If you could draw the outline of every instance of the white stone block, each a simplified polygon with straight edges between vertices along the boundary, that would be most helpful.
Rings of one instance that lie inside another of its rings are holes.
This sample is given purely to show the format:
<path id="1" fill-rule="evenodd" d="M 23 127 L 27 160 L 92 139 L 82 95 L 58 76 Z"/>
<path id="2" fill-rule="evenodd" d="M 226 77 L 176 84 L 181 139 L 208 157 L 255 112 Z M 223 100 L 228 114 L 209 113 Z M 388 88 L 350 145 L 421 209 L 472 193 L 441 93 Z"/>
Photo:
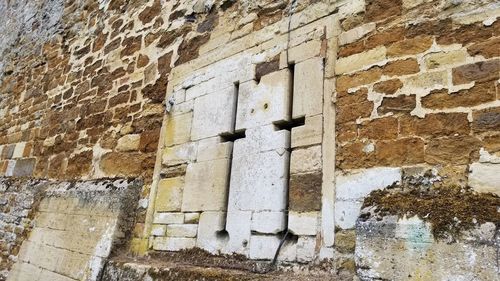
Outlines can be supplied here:
<path id="1" fill-rule="evenodd" d="M 311 145 L 316 144 L 320 144 L 322 141 L 323 129 L 323 115 L 319 114 L 321 115 L 317 115 L 305 118 L 305 123 L 303 126 L 297 127 L 292 128 L 291 133 L 291 146 L 292 148 Z"/>
<path id="2" fill-rule="evenodd" d="M 266 259 L 268 260 L 273 259 L 276 252 L 279 246 L 280 242 L 280 238 L 276 236 L 270 236 L 252 235 L 250 239 L 250 244 L 249 257 L 252 259 L 256 259 L 261 260 Z"/>
<path id="3" fill-rule="evenodd" d="M 22 158 L 24 153 L 25 145 L 26 147 L 26 142 L 20 142 L 22 143 L 17 143 L 15 146 L 12 158 Z"/>
<path id="4" fill-rule="evenodd" d="M 302 236 L 298 238 L 297 247 L 297 261 L 302 262 L 308 262 L 312 261 L 315 257 L 315 255 L 316 249 L 315 251 L 316 243 L 316 237 L 306 237 Z"/>
<path id="5" fill-rule="evenodd" d="M 182 144 L 165 148 L 162 157 L 162 164 L 168 166 L 174 166 L 190 162 L 196 160 L 197 147 L 197 143 L 193 142 L 189 142 Z"/>
<path id="6" fill-rule="evenodd" d="M 164 237 L 156 237 L 153 241 L 153 248 L 154 250 L 163 251 L 178 251 L 187 249 L 194 248 L 196 244 L 196 239 L 194 238 L 184 238 Z"/>
<path id="7" fill-rule="evenodd" d="M 166 232 L 166 225 L 156 224 L 152 226 L 151 233 L 152 236 L 165 236 Z"/>
<path id="8" fill-rule="evenodd" d="M 181 144 L 185 143 L 189 141 L 191 136 L 191 132 L 193 113 L 189 111 L 188 113 L 176 115 L 169 115 L 166 126 L 165 134 L 165 146 L 169 147 L 177 144 Z"/>
<path id="9" fill-rule="evenodd" d="M 496 194 L 500 196 L 500 164 L 496 163 L 473 163 L 470 165 L 469 184 L 475 191 L 480 192 L 486 193 L 490 192 Z"/>
<path id="10" fill-rule="evenodd" d="M 290 211 L 288 219 L 288 227 L 291 233 L 298 235 L 316 235 L 318 226 L 318 218 L 319 212 L 309 212 L 301 213 Z"/>
<path id="11" fill-rule="evenodd" d="M 293 262 L 296 261 L 297 255 L 297 243 L 293 241 L 285 241 L 285 243 L 283 244 L 278 257 L 278 260 L 281 261 Z"/>
<path id="12" fill-rule="evenodd" d="M 345 45 L 353 42 L 361 38 L 367 34 L 375 30 L 376 24 L 374 23 L 369 23 L 357 27 L 347 31 L 340 34 L 338 39 L 339 41 L 339 45 Z"/>
<path id="13" fill-rule="evenodd" d="M 155 213 L 154 216 L 153 223 L 158 224 L 180 224 L 184 222 L 184 214 L 182 213 Z"/>
<path id="14" fill-rule="evenodd" d="M 236 107 L 236 99 L 237 95 L 235 86 L 220 91 L 196 98 L 194 107 L 193 126 L 191 132 L 192 139 L 195 140 L 216 136 L 223 133 L 232 133 L 234 126 L 234 118 Z"/>
<path id="15" fill-rule="evenodd" d="M 230 165 L 230 159 L 220 159 L 217 160 L 193 163 L 188 165 L 186 173 L 182 204 L 182 212 L 209 211 L 219 211 L 226 210 L 227 206 L 226 197 L 227 199 L 228 176 Z"/>
<path id="16" fill-rule="evenodd" d="M 184 181 L 182 177 L 171 178 L 163 179 L 158 182 L 157 192 L 156 197 L 155 210 L 159 212 L 173 212 L 180 211 L 181 207 L 183 191 Z"/>
<path id="17" fill-rule="evenodd" d="M 226 229 L 229 235 L 229 241 L 224 245 L 223 252 L 228 254 L 235 253 L 246 255 L 248 250 L 251 232 L 251 223 L 252 211 L 244 211 L 232 210 L 230 209 L 227 215 Z"/>
<path id="18" fill-rule="evenodd" d="M 296 149 L 292 151 L 291 156 L 290 173 L 292 174 L 312 172 L 321 170 L 322 166 L 322 149 L 321 145 L 317 145 L 319 146 L 314 146 L 302 149 Z"/>
<path id="19" fill-rule="evenodd" d="M 355 227 L 356 221 L 359 216 L 362 204 L 361 202 L 355 201 L 337 201 L 335 204 L 335 221 L 337 226 L 343 229 L 351 229 Z"/>
<path id="20" fill-rule="evenodd" d="M 251 230 L 259 233 L 268 234 L 276 234 L 284 230 L 286 226 L 285 217 L 285 213 L 283 212 L 258 211 L 253 213 L 252 218 L 251 226 Z"/>
<path id="21" fill-rule="evenodd" d="M 239 88 L 239 92 L 237 109 L 236 130 L 245 129 L 271 124 L 276 122 L 290 119 L 289 110 L 291 85 L 291 74 L 288 68 L 268 74 L 262 77 L 259 84 L 253 80 L 241 84 Z"/>
<path id="22" fill-rule="evenodd" d="M 201 140 L 198 143 L 197 161 L 199 162 L 219 159 L 228 158 L 231 156 L 233 145 L 233 143 L 231 142 L 220 143 L 220 137 L 216 137 L 214 138 L 209 138 Z"/>
<path id="23" fill-rule="evenodd" d="M 118 139 L 118 144 L 117 142 L 116 150 L 121 151 L 133 151 L 138 149 L 139 147 L 140 139 L 140 135 L 138 134 L 129 134 L 131 135 L 126 135 Z"/>
<path id="24" fill-rule="evenodd" d="M 293 104 L 292 117 L 295 118 L 305 116 L 311 116 L 323 113 L 322 112 L 323 102 L 323 58 L 317 57 L 299 63 L 295 65 L 294 75 L 293 96 Z"/>
<path id="25" fill-rule="evenodd" d="M 167 236 L 170 237 L 181 237 L 192 238 L 196 237 L 197 233 L 198 225 L 196 224 L 171 224 L 167 226 Z"/>
<path id="26" fill-rule="evenodd" d="M 338 59 L 335 68 L 336 73 L 339 74 L 347 73 L 362 69 L 367 68 L 373 64 L 380 63 L 386 59 L 386 50 L 385 46 L 381 46 L 362 53 L 352 55 L 348 57 Z"/>
<path id="27" fill-rule="evenodd" d="M 286 150 L 290 147 L 290 132 L 286 130 L 276 131 L 274 125 L 270 125 L 268 126 L 264 126 L 248 129 L 246 131 L 246 137 L 242 139 L 239 139 L 234 142 L 233 151 L 233 155 L 236 157 L 242 157 L 245 155 L 254 155 L 260 152 L 264 152 L 274 150 L 281 152 L 281 151 Z"/>
<path id="28" fill-rule="evenodd" d="M 378 189 L 382 189 L 396 182 L 401 182 L 401 168 L 379 167 L 375 168 L 363 169 L 347 173 L 339 172 L 336 176 L 336 196 L 337 200 L 357 200 L 366 197 L 371 192 Z"/>
<path id="29" fill-rule="evenodd" d="M 219 252 L 222 248 L 225 242 L 227 237 L 221 237 L 221 231 L 223 231 L 225 226 L 226 212 L 209 212 L 202 212 L 199 219 L 199 223 L 196 246 L 209 252 L 214 254 Z"/>

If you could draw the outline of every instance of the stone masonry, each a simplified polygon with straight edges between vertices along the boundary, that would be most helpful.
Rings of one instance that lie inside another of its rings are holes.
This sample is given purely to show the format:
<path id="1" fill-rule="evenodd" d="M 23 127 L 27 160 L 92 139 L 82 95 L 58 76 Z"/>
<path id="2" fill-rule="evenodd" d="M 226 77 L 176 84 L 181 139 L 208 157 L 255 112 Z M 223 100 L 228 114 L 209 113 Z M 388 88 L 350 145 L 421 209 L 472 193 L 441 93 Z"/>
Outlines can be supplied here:
<path id="1" fill-rule="evenodd" d="M 500 230 L 500 4 L 493 0 L 120 0 L 18 0 L 0 0 L 0 57 L 0 280 L 194 280 L 259 279 L 248 271 L 269 272 L 261 267 L 319 276 L 319 280 L 492 280 L 500 273 L 498 258 Z M 404 198 L 416 206 L 437 194 L 461 194 L 456 197 L 488 204 L 449 210 L 447 218 L 433 203 L 427 213 L 393 211 L 387 198 Z M 225 269 L 221 261 L 217 273 L 203 269 L 210 264 L 181 264 L 174 254 L 198 253 L 199 248 L 212 259 L 234 259 L 242 263 Z M 246 262 L 257 262 L 258 266 L 245 269 Z"/>

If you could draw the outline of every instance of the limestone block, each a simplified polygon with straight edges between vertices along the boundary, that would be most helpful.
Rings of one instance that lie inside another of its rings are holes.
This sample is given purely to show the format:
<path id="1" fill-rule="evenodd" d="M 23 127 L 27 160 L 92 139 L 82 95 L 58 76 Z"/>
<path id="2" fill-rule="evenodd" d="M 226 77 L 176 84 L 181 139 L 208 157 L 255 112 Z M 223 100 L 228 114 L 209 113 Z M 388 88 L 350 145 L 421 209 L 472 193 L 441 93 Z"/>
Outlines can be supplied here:
<path id="1" fill-rule="evenodd" d="M 500 196 L 500 164 L 496 163 L 472 163 L 470 166 L 470 173 L 468 178 L 469 184 L 475 191 L 480 192 L 488 193 L 489 192 L 496 194 Z"/>
<path id="2" fill-rule="evenodd" d="M 119 141 L 118 142 L 116 148 L 117 151 L 134 151 L 139 149 L 140 138 L 140 134 L 129 134 L 131 135 L 126 135 L 117 140 Z"/>
<path id="3" fill-rule="evenodd" d="M 23 262 L 16 262 L 11 269 L 8 276 L 7 280 L 10 281 L 26 281 L 41 280 L 43 279 L 39 279 L 42 269 L 41 268 L 31 264 Z"/>
<path id="4" fill-rule="evenodd" d="M 192 238 L 196 237 L 197 233 L 198 225 L 196 224 L 171 224 L 167 226 L 167 237 L 181 237 Z"/>
<path id="5" fill-rule="evenodd" d="M 311 41 L 304 43 L 294 47 L 290 48 L 288 52 L 288 63 L 286 57 L 286 52 L 282 52 L 280 59 L 280 65 L 282 68 L 287 67 L 288 64 L 293 62 L 298 63 L 305 60 L 315 57 L 319 56 L 321 51 L 321 46 L 322 42 L 319 40 L 311 40 Z"/>
<path id="6" fill-rule="evenodd" d="M 335 222 L 337 226 L 343 229 L 350 229 L 354 228 L 357 219 L 359 215 L 361 210 L 362 202 L 356 201 L 337 201 L 335 204 Z"/>
<path id="7" fill-rule="evenodd" d="M 188 165 L 185 178 L 185 183 L 182 204 L 182 212 L 208 211 L 221 211 L 226 209 L 227 205 L 226 197 L 227 195 L 228 179 L 228 175 L 230 167 L 230 159 L 219 159 L 217 160 L 193 163 Z"/>
<path id="8" fill-rule="evenodd" d="M 291 84 L 291 72 L 287 69 L 274 72 L 261 77 L 260 84 L 253 80 L 240 84 L 239 90 L 238 103 L 237 107 L 238 109 L 236 120 L 236 130 L 251 128 L 263 125 L 267 125 L 276 122 L 290 119 L 289 112 Z"/>
<path id="9" fill-rule="evenodd" d="M 219 159 L 228 158 L 231 156 L 233 145 L 233 143 L 231 142 L 220 143 L 219 137 L 214 137 L 216 138 L 211 138 L 200 140 L 198 143 L 197 161 L 199 162 Z"/>
<path id="10" fill-rule="evenodd" d="M 276 236 L 270 236 L 252 235 L 250 239 L 250 243 L 249 256 L 252 259 L 257 259 L 261 260 L 266 259 L 268 260 L 273 259 L 277 249 L 278 249 L 280 242 L 280 238 Z"/>
<path id="11" fill-rule="evenodd" d="M 297 245 L 297 261 L 302 262 L 309 262 L 313 260 L 315 256 L 316 239 L 317 238 L 313 237 L 302 236 L 298 238 Z"/>
<path id="12" fill-rule="evenodd" d="M 371 65 L 376 63 L 381 62 L 386 59 L 386 49 L 383 45 L 374 49 L 347 57 L 338 59 L 335 68 L 337 74 L 349 73 L 354 71 L 364 69 L 362 68 L 367 68 Z"/>
<path id="13" fill-rule="evenodd" d="M 188 224 L 197 224 L 199 221 L 200 217 L 200 213 L 185 213 L 185 218 L 184 222 Z"/>
<path id="14" fill-rule="evenodd" d="M 188 113 L 176 115 L 170 115 L 167 122 L 165 133 L 166 134 L 165 139 L 165 144 L 167 147 L 172 146 L 176 144 L 181 144 L 190 141 L 193 112 L 188 112 Z"/>
<path id="15" fill-rule="evenodd" d="M 282 231 L 286 228 L 285 215 L 283 212 L 277 212 L 262 211 L 258 212 L 254 212 L 252 216 L 251 227 L 251 231 L 266 234 L 276 234 Z"/>
<path id="16" fill-rule="evenodd" d="M 436 72 L 428 72 L 409 77 L 404 84 L 404 86 L 401 91 L 405 93 L 410 92 L 411 94 L 415 94 L 414 90 L 415 88 L 420 89 L 425 89 L 426 91 L 434 89 L 439 89 L 444 86 L 448 85 L 448 71 L 438 71 Z"/>
<path id="17" fill-rule="evenodd" d="M 291 133 L 291 147 L 294 148 L 302 146 L 307 146 L 315 144 L 319 144 L 322 142 L 322 138 L 323 130 L 322 131 L 323 123 L 323 116 L 321 114 L 305 118 L 305 123 L 303 126 L 297 127 L 292 128 Z"/>
<path id="18" fill-rule="evenodd" d="M 317 235 L 318 220 L 319 212 L 306 212 L 302 213 L 290 211 L 288 219 L 288 227 L 291 232 L 296 235 Z"/>
<path id="19" fill-rule="evenodd" d="M 155 206 L 155 210 L 159 212 L 167 212 L 180 211 L 181 208 L 184 180 L 182 177 L 163 179 L 159 181 L 158 186 Z"/>
<path id="20" fill-rule="evenodd" d="M 55 271 L 61 274 L 77 280 L 85 280 L 85 274 L 88 269 L 83 268 L 81 267 L 88 264 L 91 259 L 91 256 L 75 252 L 68 251 L 64 251 L 61 256 L 60 262 L 58 263 Z"/>
<path id="21" fill-rule="evenodd" d="M 225 212 L 209 212 L 202 212 L 199 219 L 199 224 L 197 236 L 196 246 L 207 251 L 211 253 L 216 253 L 221 250 L 222 246 L 225 241 L 220 237 L 220 232 L 224 230 L 226 214 Z"/>
<path id="22" fill-rule="evenodd" d="M 165 236 L 167 228 L 167 226 L 165 225 L 160 224 L 156 224 L 152 226 L 151 233 L 152 236 Z"/>
<path id="23" fill-rule="evenodd" d="M 340 45 L 345 45 L 353 42 L 356 41 L 374 30 L 375 30 L 376 24 L 374 23 L 368 23 L 349 30 L 340 34 L 338 38 L 339 44 Z"/>
<path id="24" fill-rule="evenodd" d="M 196 244 L 196 239 L 194 238 L 184 238 L 164 237 L 156 237 L 153 241 L 153 248 L 154 250 L 163 251 L 179 251 L 187 249 L 194 248 Z"/>
<path id="25" fill-rule="evenodd" d="M 396 182 L 401 182 L 401 168 L 379 167 L 375 168 L 365 169 L 348 173 L 337 173 L 336 178 L 336 196 L 337 200 L 350 200 L 363 198 L 373 191 L 373 190 L 382 189 Z"/>
<path id="26" fill-rule="evenodd" d="M 16 144 L 14 150 L 12 157 L 13 158 L 22 158 L 24 153 L 24 151 L 26 144 L 25 142 L 21 142 Z"/>
<path id="27" fill-rule="evenodd" d="M 290 174 L 305 173 L 310 172 L 317 171 L 322 169 L 322 145 L 314 146 L 302 149 L 297 149 L 293 150 L 291 154 L 290 169 Z"/>
<path id="28" fill-rule="evenodd" d="M 234 118 L 236 107 L 236 100 L 237 94 L 234 86 L 213 93 L 196 98 L 194 106 L 193 126 L 191 132 L 192 139 L 195 140 L 216 136 L 223 133 L 232 133 L 234 126 Z"/>
<path id="29" fill-rule="evenodd" d="M 184 222 L 184 214 L 182 213 L 155 213 L 154 216 L 153 223 L 160 224 L 179 224 Z"/>
<path id="30" fill-rule="evenodd" d="M 9 161 L 6 172 L 6 175 L 11 176 L 9 175 L 16 177 L 27 177 L 32 176 L 35 166 L 36 162 L 36 158 L 27 158 L 23 159 L 20 159 L 16 161 Z"/>
<path id="31" fill-rule="evenodd" d="M 165 148 L 162 157 L 162 164 L 169 167 L 175 166 L 193 161 L 196 159 L 197 147 L 197 142 L 189 142 Z"/>
<path id="32" fill-rule="evenodd" d="M 292 241 L 286 241 L 282 246 L 278 258 L 279 261 L 283 261 L 292 262 L 296 261 L 297 255 L 297 244 Z"/>
<path id="33" fill-rule="evenodd" d="M 448 66 L 465 63 L 467 56 L 467 52 L 463 49 L 464 50 L 459 50 L 447 52 L 433 53 L 426 55 L 424 58 L 427 68 L 430 69 L 439 68 L 444 66 Z"/>
<path id="34" fill-rule="evenodd" d="M 229 254 L 233 253 L 237 253 L 246 255 L 248 250 L 248 244 L 250 240 L 251 232 L 251 223 L 252 211 L 246 211 L 232 210 L 230 209 L 227 214 L 226 229 L 229 235 L 229 239 L 222 250 L 224 254 L 225 253 Z"/>
<path id="35" fill-rule="evenodd" d="M 296 118 L 304 116 L 311 116 L 323 113 L 322 112 L 323 100 L 323 78 L 324 76 L 323 58 L 317 57 L 299 63 L 295 65 L 294 74 L 293 97 L 293 102 L 292 117 Z"/>
<path id="36" fill-rule="evenodd" d="M 42 280 L 61 281 L 74 281 L 74 279 L 61 275 L 51 271 L 46 270 L 42 270 L 42 271 L 38 280 Z"/>
<path id="37" fill-rule="evenodd" d="M 269 125 L 248 129 L 246 131 L 246 137 L 242 139 L 239 139 L 234 142 L 233 153 L 234 157 L 242 157 L 245 155 L 253 155 L 257 153 L 262 152 L 273 150 L 279 151 L 277 152 L 282 154 L 282 151 L 290 147 L 290 132 L 286 130 L 276 131 L 274 125 Z"/>

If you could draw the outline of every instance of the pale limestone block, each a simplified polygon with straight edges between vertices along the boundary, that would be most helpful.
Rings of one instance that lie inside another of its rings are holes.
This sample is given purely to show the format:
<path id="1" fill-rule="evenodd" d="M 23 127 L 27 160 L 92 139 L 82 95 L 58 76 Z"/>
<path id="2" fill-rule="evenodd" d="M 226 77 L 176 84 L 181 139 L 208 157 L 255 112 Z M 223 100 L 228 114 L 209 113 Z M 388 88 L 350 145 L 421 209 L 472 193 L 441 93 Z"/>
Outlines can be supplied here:
<path id="1" fill-rule="evenodd" d="M 288 180 L 288 165 L 289 151 L 278 152 L 273 150 L 256 154 L 249 154 L 239 158 L 236 153 L 232 163 L 230 187 L 229 198 L 229 206 L 236 210 L 245 211 L 261 211 L 265 210 L 272 211 L 283 211 L 286 207 L 286 199 Z"/>
<path id="2" fill-rule="evenodd" d="M 156 237 L 153 241 L 153 248 L 154 250 L 163 251 L 180 251 L 182 250 L 194 248 L 196 245 L 196 239 L 194 238 L 185 238 L 165 237 Z"/>
<path id="3" fill-rule="evenodd" d="M 42 280 L 59 281 L 74 281 L 74 279 L 72 279 L 63 275 L 50 271 L 43 269 L 38 280 Z"/>
<path id="4" fill-rule="evenodd" d="M 197 224 L 199 221 L 200 217 L 200 213 L 185 213 L 185 217 L 184 222 L 188 224 Z"/>
<path id="5" fill-rule="evenodd" d="M 252 211 L 240 211 L 236 209 L 230 209 L 227 215 L 226 228 L 229 235 L 229 239 L 222 249 L 223 253 L 229 254 L 233 253 L 237 253 L 245 255 L 247 254 L 251 233 L 251 223 Z"/>
<path id="6" fill-rule="evenodd" d="M 304 116 L 311 116 L 323 113 L 322 112 L 323 98 L 323 78 L 324 74 L 323 59 L 320 57 L 317 57 L 301 62 L 295 65 L 294 74 L 293 97 L 293 101 L 292 118 L 296 118 Z"/>
<path id="7" fill-rule="evenodd" d="M 322 169 L 322 145 L 318 145 L 302 149 L 294 149 L 291 154 L 290 169 L 290 174 L 305 173 L 310 172 L 317 171 Z"/>
<path id="8" fill-rule="evenodd" d="M 345 1 L 341 2 L 341 6 L 338 9 L 338 14 L 340 19 L 344 18 L 348 16 L 357 14 L 365 10 L 365 0 L 351 0 L 349 1 Z"/>
<path id="9" fill-rule="evenodd" d="M 24 153 L 25 145 L 26 147 L 26 142 L 16 143 L 12 157 L 13 158 L 22 158 Z"/>
<path id="10" fill-rule="evenodd" d="M 236 98 L 237 94 L 234 86 L 210 94 L 199 97 L 195 99 L 193 122 L 191 133 L 191 139 L 196 140 L 216 136 L 225 133 L 232 133 L 234 126 L 234 118 L 236 107 Z"/>
<path id="11" fill-rule="evenodd" d="M 181 237 L 192 238 L 196 237 L 197 234 L 198 224 L 171 224 L 167 226 L 167 236 L 170 237 Z"/>
<path id="12" fill-rule="evenodd" d="M 286 67 L 290 63 L 298 63 L 305 60 L 315 57 L 319 56 L 321 51 L 322 41 L 318 40 L 312 40 L 308 42 L 300 44 L 300 45 L 290 48 L 288 52 L 288 63 L 286 57 L 286 52 L 283 52 L 280 58 L 280 64 Z"/>
<path id="13" fill-rule="evenodd" d="M 372 168 L 349 172 L 350 173 L 338 172 L 336 176 L 336 196 L 337 200 L 355 200 L 364 198 L 371 192 L 378 189 L 382 189 L 397 182 L 401 182 L 402 173 L 400 168 L 382 167 L 375 167 L 377 168 Z"/>
<path id="14" fill-rule="evenodd" d="M 7 278 L 7 281 L 25 281 L 42 280 L 40 279 L 39 278 L 42 270 L 41 268 L 31 264 L 17 261 L 13 266 L 9 272 L 9 274 Z"/>
<path id="15" fill-rule="evenodd" d="M 222 248 L 225 240 L 221 238 L 220 234 L 224 229 L 226 216 L 226 212 L 209 212 L 202 212 L 199 219 L 199 225 L 198 229 L 196 246 L 209 252 L 214 254 L 219 252 Z"/>
<path id="16" fill-rule="evenodd" d="M 170 112 L 169 115 L 173 116 L 185 114 L 192 112 L 194 109 L 194 100 L 187 100 L 189 101 L 182 102 L 177 104 L 177 103 L 173 106 L 172 107 Z"/>
<path id="17" fill-rule="evenodd" d="M 176 177 L 174 178 L 163 179 L 158 182 L 157 194 L 155 206 L 155 210 L 159 212 L 172 212 L 181 210 L 182 199 L 183 193 L 184 179 L 181 177 Z"/>
<path id="18" fill-rule="evenodd" d="M 381 46 L 362 53 L 352 55 L 348 57 L 338 59 L 335 68 L 337 74 L 349 73 L 354 71 L 369 67 L 370 65 L 378 63 L 383 61 L 386 57 L 386 48 L 383 46 Z"/>
<path id="19" fill-rule="evenodd" d="M 233 155 L 240 157 L 242 157 L 245 155 L 252 155 L 257 153 L 266 151 L 275 150 L 280 153 L 290 147 L 290 132 L 286 130 L 276 131 L 274 125 L 267 125 L 269 126 L 264 126 L 247 129 L 245 132 L 245 138 L 236 140 L 233 146 Z"/>
<path id="20" fill-rule="evenodd" d="M 233 143 L 231 142 L 220 143 L 220 137 L 214 137 L 216 138 L 211 138 L 200 140 L 198 143 L 197 162 L 207 161 L 228 158 L 231 156 L 233 145 Z"/>
<path id="21" fill-rule="evenodd" d="M 180 224 L 184 222 L 184 214 L 182 213 L 155 213 L 154 216 L 153 223 L 158 224 Z"/>
<path id="22" fill-rule="evenodd" d="M 252 231 L 265 234 L 276 234 L 282 231 L 286 228 L 285 214 L 282 212 L 278 212 L 261 211 L 257 212 L 254 212 L 252 216 L 251 229 Z"/>
<path id="23" fill-rule="evenodd" d="M 290 103 L 291 79 L 291 74 L 289 69 L 282 69 L 284 70 L 274 72 L 261 77 L 260 84 L 253 80 L 240 84 L 239 91 L 236 122 L 236 130 L 246 129 L 271 124 L 276 122 L 290 119 L 289 110 Z"/>
<path id="24" fill-rule="evenodd" d="M 485 193 L 491 192 L 500 196 L 500 164 L 496 163 L 472 163 L 470 166 L 470 173 L 468 178 L 469 184 L 475 191 Z"/>
<path id="25" fill-rule="evenodd" d="M 171 147 L 168 147 L 164 149 L 162 157 L 162 164 L 166 166 L 175 166 L 186 163 L 191 162 L 196 160 L 197 147 L 198 143 L 194 142 L 185 143 Z"/>
<path id="26" fill-rule="evenodd" d="M 59 263 L 58 263 L 55 271 L 65 276 L 78 280 L 85 280 L 85 274 L 88 269 L 87 267 L 92 257 L 91 256 L 75 252 L 65 250 L 65 251 L 61 253 L 61 258 Z"/>
<path id="27" fill-rule="evenodd" d="M 130 134 L 124 136 L 119 139 L 116 148 L 117 151 L 134 151 L 138 150 L 140 141 L 140 135 L 138 134 Z"/>
<path id="28" fill-rule="evenodd" d="M 297 243 L 297 261 L 302 262 L 308 262 L 312 261 L 315 257 L 316 237 L 299 236 Z"/>
<path id="29" fill-rule="evenodd" d="M 276 236 L 270 236 L 252 235 L 250 239 L 250 243 L 249 256 L 252 259 L 256 259 L 261 260 L 265 259 L 268 260 L 273 259 L 276 252 L 279 246 L 280 242 L 280 238 Z"/>
<path id="30" fill-rule="evenodd" d="M 320 144 L 322 142 L 322 138 L 323 130 L 322 131 L 323 123 L 323 116 L 321 115 L 317 115 L 305 118 L 305 123 L 303 126 L 297 127 L 292 128 L 291 133 L 291 147 L 294 148 L 303 146 L 307 146 L 316 144 Z"/>
<path id="31" fill-rule="evenodd" d="M 228 179 L 228 175 L 230 167 L 230 159 L 219 159 L 217 160 L 192 163 L 188 165 L 186 173 L 182 204 L 182 212 L 209 211 L 221 211 L 226 209 L 227 205 L 226 197 L 227 195 Z"/>
<path id="32" fill-rule="evenodd" d="M 193 112 L 188 112 L 188 113 L 177 115 L 172 115 L 168 117 L 165 133 L 165 144 L 167 147 L 188 142 L 190 140 Z"/>
<path id="33" fill-rule="evenodd" d="M 297 244 L 292 241 L 285 241 L 285 243 L 283 244 L 279 254 L 278 259 L 279 261 L 283 261 L 292 262 L 296 261 L 297 255 Z"/>
<path id="34" fill-rule="evenodd" d="M 404 82 L 404 86 L 401 91 L 405 93 L 408 92 L 414 94 L 414 88 L 422 89 L 428 91 L 434 89 L 439 89 L 443 87 L 448 85 L 448 71 L 444 70 L 443 71 L 425 72 L 427 73 L 418 74 L 410 77 Z"/>
<path id="35" fill-rule="evenodd" d="M 375 30 L 376 24 L 374 23 L 369 23 L 357 27 L 347 31 L 340 34 L 338 38 L 339 42 L 339 45 L 345 45 L 353 42 L 356 41 L 364 36 L 369 33 Z"/>
<path id="36" fill-rule="evenodd" d="M 298 235 L 317 235 L 318 220 L 319 212 L 309 212 L 301 213 L 290 211 L 288 219 L 288 227 L 291 233 Z"/>
<path id="37" fill-rule="evenodd" d="M 448 52 L 432 53 L 425 56 L 424 58 L 427 68 L 430 69 L 439 68 L 445 66 L 449 66 L 466 63 L 465 62 L 468 55 L 465 49 L 450 51 Z"/>
<path id="38" fill-rule="evenodd" d="M 154 236 L 165 236 L 166 234 L 167 227 L 166 225 L 158 224 L 154 224 L 151 229 L 151 235 Z"/>
<path id="39" fill-rule="evenodd" d="M 335 225 L 343 229 L 351 229 L 355 227 L 356 221 L 360 213 L 362 205 L 362 202 L 356 201 L 337 201 L 335 204 Z"/>

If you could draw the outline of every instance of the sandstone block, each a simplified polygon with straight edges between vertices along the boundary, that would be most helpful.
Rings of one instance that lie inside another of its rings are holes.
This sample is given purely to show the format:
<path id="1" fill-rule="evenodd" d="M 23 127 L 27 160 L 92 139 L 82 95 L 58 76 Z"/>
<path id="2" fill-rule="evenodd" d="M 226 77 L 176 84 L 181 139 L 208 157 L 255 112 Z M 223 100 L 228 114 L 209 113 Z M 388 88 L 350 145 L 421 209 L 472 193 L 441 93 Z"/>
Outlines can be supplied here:
<path id="1" fill-rule="evenodd" d="M 159 212 L 169 212 L 180 211 L 182 202 L 184 181 L 182 177 L 163 179 L 159 181 L 157 189 L 157 193 L 155 206 L 155 210 Z"/>
<path id="2" fill-rule="evenodd" d="M 302 213 L 291 211 L 290 210 L 288 220 L 288 227 L 291 233 L 298 235 L 316 235 L 318 227 L 318 220 L 319 212 L 310 212 Z"/>
<path id="3" fill-rule="evenodd" d="M 16 161 L 12 171 L 12 176 L 17 177 L 29 177 L 33 175 L 34 167 L 35 169 L 36 159 L 34 158 L 28 158 L 24 159 L 20 159 Z M 6 175 L 9 171 L 9 167 L 8 165 Z"/>
<path id="4" fill-rule="evenodd" d="M 419 36 L 412 38 L 397 42 L 392 44 L 387 50 L 387 55 L 390 57 L 408 55 L 413 55 L 421 53 L 429 49 L 432 45 L 433 41 L 433 37 L 429 36 Z"/>
<path id="5" fill-rule="evenodd" d="M 234 127 L 234 118 L 236 107 L 236 99 L 237 95 L 235 87 L 233 86 L 220 91 L 199 97 L 195 99 L 193 120 L 193 124 L 191 132 L 191 138 L 194 140 L 216 136 L 223 133 L 231 133 Z"/>
<path id="6" fill-rule="evenodd" d="M 364 71 L 360 71 L 350 75 L 343 75 L 339 77 L 336 82 L 336 88 L 338 92 L 346 91 L 350 88 L 358 87 L 359 86 L 369 84 L 378 80 L 382 77 L 382 69 L 379 67 L 373 67 Z"/>
<path id="7" fill-rule="evenodd" d="M 318 211 L 321 209 L 322 191 L 322 177 L 323 175 L 321 171 L 317 171 L 315 172 L 299 174 L 290 174 L 289 191 L 289 210 L 300 212 Z"/>
<path id="8" fill-rule="evenodd" d="M 292 128 L 291 133 L 291 147 L 293 148 L 322 143 L 323 125 L 323 115 L 320 114 L 315 116 L 307 117 L 305 118 L 305 122 L 304 126 L 296 127 Z"/>
<path id="9" fill-rule="evenodd" d="M 491 81 L 500 78 L 500 59 L 496 59 L 492 60 L 465 65 L 453 68 L 452 72 L 452 76 L 453 84 L 457 85 L 469 83 L 474 81 L 479 82 Z"/>
<path id="10" fill-rule="evenodd" d="M 372 120 L 362 123 L 359 132 L 359 138 L 376 139 L 393 139 L 397 138 L 398 134 L 398 129 L 399 123 L 397 119 L 392 117 L 381 118 Z"/>
<path id="11" fill-rule="evenodd" d="M 126 135 L 117 140 L 118 141 L 116 149 L 118 151 L 131 151 L 138 150 L 141 136 L 137 134 L 133 134 L 129 135 Z"/>
<path id="12" fill-rule="evenodd" d="M 163 251 L 179 251 L 187 249 L 194 248 L 196 244 L 196 239 L 194 238 L 184 238 L 164 237 L 156 237 L 153 241 L 153 248 L 154 250 Z"/>
<path id="13" fill-rule="evenodd" d="M 184 222 L 184 214 L 182 213 L 155 213 L 154 216 L 153 223 L 158 224 L 180 224 Z"/>
<path id="14" fill-rule="evenodd" d="M 165 133 L 166 134 L 165 139 L 165 144 L 167 147 L 188 142 L 190 140 L 193 114 L 192 112 L 188 112 L 188 113 L 170 116 L 167 121 Z"/>
<path id="15" fill-rule="evenodd" d="M 304 116 L 311 116 L 323 113 L 322 112 L 323 94 L 323 58 L 317 57 L 299 63 L 295 65 L 294 74 L 293 97 L 293 101 L 292 118 L 296 118 Z"/>
<path id="16" fill-rule="evenodd" d="M 185 183 L 182 202 L 182 212 L 209 211 L 222 211 L 226 209 L 227 205 L 226 196 L 227 196 L 228 180 L 228 175 L 230 167 L 230 159 L 221 159 L 217 160 L 193 163 L 188 165 L 185 178 Z"/>
<path id="17" fill-rule="evenodd" d="M 421 70 L 420 69 L 419 65 L 416 59 L 412 58 L 410 58 L 403 60 L 399 60 L 388 62 L 383 68 L 383 74 L 389 76 L 397 76 L 413 74 L 417 73 Z"/>
<path id="18" fill-rule="evenodd" d="M 386 58 L 386 49 L 383 45 L 374 49 L 361 53 L 338 59 L 335 69 L 336 73 L 339 74 L 347 73 L 362 69 L 382 61 Z"/>
<path id="19" fill-rule="evenodd" d="M 167 227 L 167 236 L 170 237 L 178 237 L 195 238 L 197 234 L 198 226 L 198 224 L 169 224 Z"/>

